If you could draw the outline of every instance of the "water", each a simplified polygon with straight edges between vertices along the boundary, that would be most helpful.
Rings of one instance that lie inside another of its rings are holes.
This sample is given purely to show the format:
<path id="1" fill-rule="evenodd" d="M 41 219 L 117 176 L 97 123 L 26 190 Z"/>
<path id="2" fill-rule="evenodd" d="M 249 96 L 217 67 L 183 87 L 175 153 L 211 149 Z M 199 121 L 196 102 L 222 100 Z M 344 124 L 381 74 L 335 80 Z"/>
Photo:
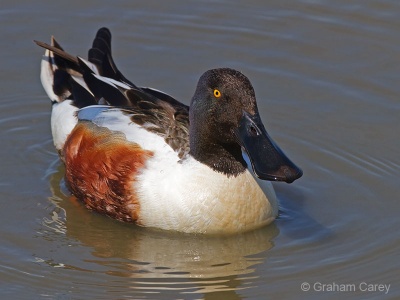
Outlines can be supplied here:
<path id="1" fill-rule="evenodd" d="M 0 179 L 0 299 L 287 299 L 396 299 L 400 298 L 399 245 L 399 157 L 400 75 L 399 58 L 400 4 L 394 1 L 322 1 L 250 1 L 240 4 L 224 1 L 167 1 L 113 1 L 27 2 L 3 1 L 0 7 L 1 65 L 0 135 L 2 141 Z M 273 225 L 249 233 L 225 237 L 202 237 L 154 231 L 116 222 L 85 210 L 68 192 L 63 181 L 64 170 L 52 145 L 49 122 L 51 107 L 39 81 L 39 63 L 43 51 L 33 44 L 32 39 L 48 41 L 51 34 L 71 53 L 85 56 L 97 28 L 108 26 L 113 34 L 114 57 L 122 72 L 135 83 L 168 92 L 188 104 L 198 78 L 206 69 L 225 66 L 239 69 L 249 77 L 255 88 L 261 115 L 270 134 L 296 163 L 303 168 L 304 176 L 291 185 L 274 183 L 280 201 L 281 215 Z M 388 291 L 368 291 L 368 284 L 391 284 Z M 309 283 L 310 291 L 301 291 L 302 283 Z"/>

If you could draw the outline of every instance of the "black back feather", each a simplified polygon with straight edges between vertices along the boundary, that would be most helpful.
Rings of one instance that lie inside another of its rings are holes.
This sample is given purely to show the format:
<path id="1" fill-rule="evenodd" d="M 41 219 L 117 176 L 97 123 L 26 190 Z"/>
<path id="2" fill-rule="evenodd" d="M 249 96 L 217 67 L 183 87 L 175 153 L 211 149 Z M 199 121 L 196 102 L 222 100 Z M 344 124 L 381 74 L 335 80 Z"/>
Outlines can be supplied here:
<path id="1" fill-rule="evenodd" d="M 96 65 L 99 69 L 100 75 L 111 78 L 115 80 L 123 82 L 133 87 L 137 87 L 133 83 L 126 78 L 118 69 L 115 64 L 112 57 L 111 46 L 111 33 L 108 28 L 102 27 L 104 28 L 99 29 L 94 40 L 91 48 L 88 53 L 88 60 Z"/>

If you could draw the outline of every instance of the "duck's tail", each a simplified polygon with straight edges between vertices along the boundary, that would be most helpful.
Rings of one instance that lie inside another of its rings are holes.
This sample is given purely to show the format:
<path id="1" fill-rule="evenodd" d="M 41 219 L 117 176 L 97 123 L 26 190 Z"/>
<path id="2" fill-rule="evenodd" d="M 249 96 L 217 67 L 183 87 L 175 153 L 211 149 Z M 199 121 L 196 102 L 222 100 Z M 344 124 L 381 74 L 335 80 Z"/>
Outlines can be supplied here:
<path id="1" fill-rule="evenodd" d="M 101 103 L 102 95 L 96 92 L 96 85 L 91 85 L 93 75 L 99 75 L 113 79 L 121 83 L 125 83 L 127 87 L 136 88 L 134 84 L 125 78 L 117 68 L 111 56 L 111 32 L 106 28 L 101 28 L 97 33 L 92 46 L 88 53 L 88 62 L 82 58 L 71 55 L 64 51 L 58 42 L 52 36 L 50 45 L 39 41 L 35 41 L 36 44 L 46 49 L 41 64 L 41 82 L 47 94 L 53 103 L 60 103 L 67 99 L 73 101 L 73 105 L 80 108 Z"/>
<path id="2" fill-rule="evenodd" d="M 82 58 L 71 55 L 64 51 L 58 42 L 52 36 L 50 45 L 42 42 L 34 41 L 40 46 L 46 49 L 41 64 L 41 82 L 47 94 L 53 103 L 51 121 L 51 125 L 53 140 L 57 150 L 61 151 L 67 137 L 78 122 L 77 115 L 78 110 L 84 107 L 101 104 L 114 105 L 127 105 L 128 101 L 123 95 L 123 91 L 135 87 L 131 82 L 126 79 L 116 67 L 111 55 L 111 32 L 106 28 L 101 28 L 97 33 L 92 47 L 89 51 L 89 56 L 88 61 Z"/>
<path id="3" fill-rule="evenodd" d="M 170 111 L 182 110 L 186 112 L 189 108 L 170 96 L 160 91 L 149 88 L 138 87 L 128 80 L 117 68 L 111 55 L 111 33 L 106 27 L 98 30 L 88 55 L 88 60 L 68 54 L 52 36 L 50 45 L 42 42 L 34 41 L 46 50 L 41 63 L 41 81 L 46 92 L 53 103 L 51 121 L 51 125 L 54 143 L 57 149 L 61 151 L 67 137 L 78 122 L 77 114 L 80 109 L 93 105 L 105 105 L 143 110 L 143 106 L 151 107 L 156 106 L 169 107 Z"/>

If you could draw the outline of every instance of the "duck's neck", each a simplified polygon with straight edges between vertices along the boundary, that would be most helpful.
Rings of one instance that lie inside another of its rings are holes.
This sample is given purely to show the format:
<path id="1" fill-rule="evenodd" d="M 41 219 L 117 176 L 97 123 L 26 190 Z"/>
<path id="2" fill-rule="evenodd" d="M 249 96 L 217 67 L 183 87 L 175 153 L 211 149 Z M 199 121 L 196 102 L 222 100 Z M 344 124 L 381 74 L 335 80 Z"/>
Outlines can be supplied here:
<path id="1" fill-rule="evenodd" d="M 190 155 L 200 162 L 208 166 L 212 169 L 228 176 L 236 176 L 246 171 L 247 165 L 242 156 L 241 147 L 235 143 L 224 143 L 212 141 L 212 140 L 208 135 L 204 136 L 201 131 L 190 130 Z"/>

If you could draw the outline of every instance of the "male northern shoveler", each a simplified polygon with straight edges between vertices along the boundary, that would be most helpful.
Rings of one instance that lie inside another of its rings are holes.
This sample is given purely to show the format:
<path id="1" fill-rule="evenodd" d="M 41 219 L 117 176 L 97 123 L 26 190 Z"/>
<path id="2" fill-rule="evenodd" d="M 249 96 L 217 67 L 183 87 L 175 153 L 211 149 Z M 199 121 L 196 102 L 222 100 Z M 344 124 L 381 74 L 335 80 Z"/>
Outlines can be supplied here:
<path id="1" fill-rule="evenodd" d="M 66 181 L 70 191 L 90 209 L 119 220 L 149 227 L 195 233 L 224 233 L 245 231 L 273 222 L 279 211 L 276 196 L 270 181 L 284 181 L 291 183 L 302 175 L 302 171 L 289 160 L 267 134 L 258 112 L 254 90 L 249 80 L 241 73 L 232 69 L 224 68 L 206 71 L 200 78 L 189 108 L 161 91 L 136 86 L 122 75 L 111 57 L 111 32 L 106 28 L 101 28 L 98 32 L 89 53 L 88 61 L 65 53 L 53 37 L 51 45 L 40 42 L 35 42 L 46 49 L 41 65 L 41 80 L 45 90 L 53 103 L 51 125 L 54 143 L 66 168 Z M 247 168 L 251 164 L 255 176 Z"/>

